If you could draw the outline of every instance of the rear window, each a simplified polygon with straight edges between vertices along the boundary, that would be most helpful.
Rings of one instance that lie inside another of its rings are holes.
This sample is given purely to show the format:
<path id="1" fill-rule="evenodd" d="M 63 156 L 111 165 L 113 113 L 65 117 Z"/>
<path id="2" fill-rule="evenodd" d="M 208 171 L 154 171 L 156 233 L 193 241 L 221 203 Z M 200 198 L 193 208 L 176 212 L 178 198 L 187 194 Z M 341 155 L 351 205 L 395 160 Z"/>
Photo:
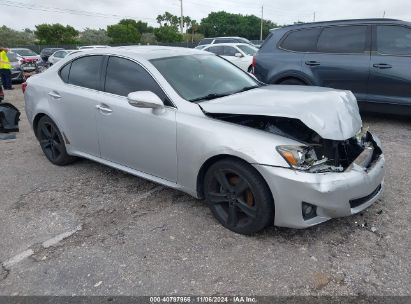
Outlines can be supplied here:
<path id="1" fill-rule="evenodd" d="M 212 44 L 210 43 L 214 40 L 210 38 L 206 38 L 206 39 L 201 40 L 199 44 L 197 45 L 203 45 Z"/>
<path id="2" fill-rule="evenodd" d="M 307 29 L 304 29 L 290 32 L 282 42 L 281 44 L 281 48 L 292 51 L 301 52 L 312 52 L 316 50 L 316 46 L 318 37 L 321 31 L 321 28 L 311 28 Z"/>
<path id="3" fill-rule="evenodd" d="M 367 38 L 367 26 L 336 26 L 324 28 L 318 40 L 317 48 L 318 52 L 331 53 L 362 53 L 366 50 Z"/>

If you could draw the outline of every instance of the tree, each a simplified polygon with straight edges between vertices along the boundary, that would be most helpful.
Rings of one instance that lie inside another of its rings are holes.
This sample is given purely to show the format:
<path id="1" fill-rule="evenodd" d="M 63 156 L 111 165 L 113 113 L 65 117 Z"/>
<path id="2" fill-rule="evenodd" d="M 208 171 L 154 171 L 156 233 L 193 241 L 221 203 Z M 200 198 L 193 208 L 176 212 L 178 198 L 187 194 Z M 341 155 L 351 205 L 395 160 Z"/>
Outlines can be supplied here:
<path id="1" fill-rule="evenodd" d="M 177 30 L 180 24 L 180 18 L 166 11 L 163 15 L 158 15 L 156 19 L 160 26 L 160 27 L 165 26 L 173 27 Z"/>
<path id="2" fill-rule="evenodd" d="M 44 24 L 36 25 L 36 30 L 33 32 L 41 44 L 54 44 L 56 45 L 61 44 L 75 44 L 77 36 L 78 36 L 79 32 L 72 27 L 68 25 L 64 26 L 58 23 L 56 24 Z"/>
<path id="3" fill-rule="evenodd" d="M 9 47 L 23 45 L 27 45 L 34 44 L 35 38 L 33 32 L 27 29 L 23 31 L 17 31 L 12 29 L 5 26 L 1 26 L 0 29 L 0 40 L 1 46 L 5 46 Z"/>
<path id="4" fill-rule="evenodd" d="M 157 43 L 156 37 L 155 37 L 154 33 L 143 33 L 141 36 L 140 44 L 153 44 Z"/>
<path id="5" fill-rule="evenodd" d="M 164 25 L 159 28 L 154 29 L 154 33 L 157 40 L 157 41 L 162 42 L 168 43 L 171 42 L 179 42 L 183 41 L 183 36 L 180 34 L 175 26 Z"/>
<path id="6" fill-rule="evenodd" d="M 83 32 L 80 33 L 79 39 L 79 43 L 81 44 L 90 45 L 97 44 L 104 45 L 109 43 L 110 41 L 110 37 L 108 37 L 107 32 L 106 30 L 102 29 L 97 29 L 99 30 L 86 28 Z"/>
<path id="7" fill-rule="evenodd" d="M 140 41 L 141 35 L 136 29 L 135 27 L 130 24 L 125 23 L 127 24 L 118 24 L 107 26 L 107 35 L 111 38 L 111 42 L 116 44 L 127 43 L 137 43 Z"/>
<path id="8" fill-rule="evenodd" d="M 233 14 L 222 11 L 218 12 L 212 12 L 205 18 L 201 20 L 199 32 L 204 34 L 206 37 L 229 36 L 240 36 L 249 39 L 260 39 L 260 32 L 261 20 L 259 17 L 252 15 Z M 263 37 L 267 36 L 270 29 L 276 27 L 276 24 L 269 20 L 263 20 Z"/>

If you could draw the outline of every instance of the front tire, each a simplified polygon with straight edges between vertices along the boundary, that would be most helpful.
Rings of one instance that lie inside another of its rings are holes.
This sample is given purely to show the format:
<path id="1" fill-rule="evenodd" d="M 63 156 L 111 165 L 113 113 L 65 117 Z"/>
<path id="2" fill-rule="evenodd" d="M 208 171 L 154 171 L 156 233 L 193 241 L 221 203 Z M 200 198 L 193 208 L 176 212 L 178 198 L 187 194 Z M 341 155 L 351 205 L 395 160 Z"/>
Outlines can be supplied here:
<path id="1" fill-rule="evenodd" d="M 67 154 L 65 144 L 62 136 L 58 128 L 54 122 L 47 116 L 43 116 L 39 121 L 37 126 L 37 130 L 36 134 L 43 152 L 47 158 L 50 162 L 56 165 L 61 166 L 67 165 L 73 162 L 75 158 Z"/>
<path id="2" fill-rule="evenodd" d="M 213 214 L 220 223 L 225 227 L 237 233 L 248 235 L 253 234 L 263 229 L 267 226 L 273 224 L 274 212 L 274 204 L 271 193 L 263 178 L 259 174 L 252 166 L 242 161 L 234 159 L 224 159 L 213 164 L 208 170 L 205 175 L 204 182 L 204 192 L 206 200 Z"/>

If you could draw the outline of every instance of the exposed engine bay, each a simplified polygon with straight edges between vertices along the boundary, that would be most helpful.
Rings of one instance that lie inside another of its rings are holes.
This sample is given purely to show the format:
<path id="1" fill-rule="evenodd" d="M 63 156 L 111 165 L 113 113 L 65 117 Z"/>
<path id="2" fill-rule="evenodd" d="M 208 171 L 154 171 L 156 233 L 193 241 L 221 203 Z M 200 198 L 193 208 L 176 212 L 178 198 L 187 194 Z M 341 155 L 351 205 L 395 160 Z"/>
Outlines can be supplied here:
<path id="1" fill-rule="evenodd" d="M 285 160 L 295 169 L 313 173 L 330 172 L 343 172 L 351 169 L 354 163 L 358 164 L 366 169 L 372 166 L 373 162 L 383 153 L 373 139 L 371 134 L 366 130 L 362 130 L 354 137 L 344 140 L 335 140 L 323 139 L 314 131 L 309 128 L 298 119 L 281 117 L 250 115 L 228 114 L 215 114 L 207 113 L 207 115 L 214 118 L 268 132 L 295 140 L 302 143 L 302 145 L 299 150 L 295 150 L 283 151 L 279 151 L 283 158 L 286 153 L 294 154 L 298 154 L 299 161 L 296 163 Z M 280 149 L 287 150 L 287 146 Z"/>

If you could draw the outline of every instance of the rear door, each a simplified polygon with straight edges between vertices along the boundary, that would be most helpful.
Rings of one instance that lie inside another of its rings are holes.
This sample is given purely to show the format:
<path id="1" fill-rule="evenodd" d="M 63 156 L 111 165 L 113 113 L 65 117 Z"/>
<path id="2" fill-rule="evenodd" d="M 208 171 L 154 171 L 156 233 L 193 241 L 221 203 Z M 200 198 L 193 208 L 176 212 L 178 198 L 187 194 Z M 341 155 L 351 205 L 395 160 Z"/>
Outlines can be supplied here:
<path id="1" fill-rule="evenodd" d="M 371 59 L 371 72 L 369 86 L 369 101 L 392 103 L 398 104 L 411 105 L 411 28 L 399 25 L 375 25 L 373 33 L 373 53 Z"/>
<path id="2" fill-rule="evenodd" d="M 57 81 L 53 86 L 48 93 L 49 102 L 53 116 L 58 123 L 64 137 L 70 144 L 67 146 L 71 149 L 98 157 L 99 155 L 99 149 L 96 122 L 96 107 L 102 95 L 101 89 L 101 74 L 102 70 L 103 56 L 85 56 L 74 60 L 70 63 L 65 65 L 60 71 L 60 77 L 62 81 Z"/>
<path id="3" fill-rule="evenodd" d="M 305 54 L 302 65 L 304 72 L 314 79 L 315 85 L 338 89 L 351 90 L 359 100 L 367 99 L 367 85 L 369 77 L 371 33 L 371 27 L 367 25 L 346 25 L 342 26 L 336 26 L 324 27 L 319 36 L 315 52 Z"/>

